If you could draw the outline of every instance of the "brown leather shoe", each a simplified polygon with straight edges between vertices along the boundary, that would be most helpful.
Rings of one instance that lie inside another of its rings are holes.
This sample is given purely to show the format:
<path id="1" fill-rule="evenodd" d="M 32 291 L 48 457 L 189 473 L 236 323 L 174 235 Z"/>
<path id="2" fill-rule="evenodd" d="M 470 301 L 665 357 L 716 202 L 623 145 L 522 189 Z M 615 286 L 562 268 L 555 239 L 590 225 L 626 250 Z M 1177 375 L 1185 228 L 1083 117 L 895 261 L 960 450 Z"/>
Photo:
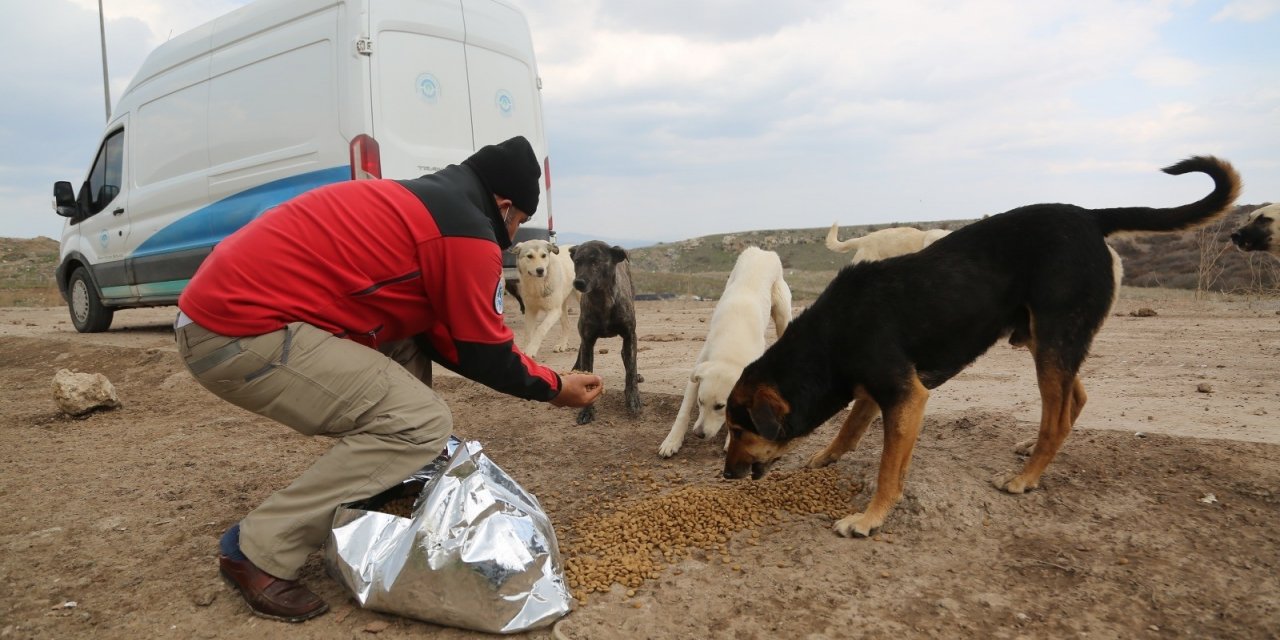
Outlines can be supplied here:
<path id="1" fill-rule="evenodd" d="M 238 561 L 221 554 L 219 560 L 220 573 L 231 585 L 237 588 L 256 616 L 289 622 L 302 622 L 328 611 L 328 605 L 299 582 L 279 579 L 261 570 L 247 560 Z"/>

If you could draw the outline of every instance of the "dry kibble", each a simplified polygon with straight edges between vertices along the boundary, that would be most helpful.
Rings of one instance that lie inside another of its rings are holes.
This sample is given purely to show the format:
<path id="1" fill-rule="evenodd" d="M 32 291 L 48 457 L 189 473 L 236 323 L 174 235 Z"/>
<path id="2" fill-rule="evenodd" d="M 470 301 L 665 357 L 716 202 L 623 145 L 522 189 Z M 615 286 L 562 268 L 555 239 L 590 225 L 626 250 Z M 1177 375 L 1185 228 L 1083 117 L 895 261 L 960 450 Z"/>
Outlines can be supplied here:
<path id="1" fill-rule="evenodd" d="M 748 544 L 759 543 L 760 533 L 753 528 L 780 521 L 786 513 L 802 515 L 823 513 L 836 518 L 847 514 L 856 489 L 832 468 L 778 472 L 755 482 L 684 486 L 659 494 L 613 504 L 593 502 L 594 512 L 574 520 L 561 537 L 566 576 L 582 602 L 590 592 L 608 592 L 614 583 L 632 588 L 628 596 L 647 579 L 656 579 L 673 559 L 687 557 L 694 548 L 709 552 L 704 558 L 713 564 L 717 557 L 734 571 L 742 571 L 742 564 L 733 564 L 728 542 L 736 532 L 751 528 Z M 636 473 L 637 478 L 651 479 L 651 472 Z"/>

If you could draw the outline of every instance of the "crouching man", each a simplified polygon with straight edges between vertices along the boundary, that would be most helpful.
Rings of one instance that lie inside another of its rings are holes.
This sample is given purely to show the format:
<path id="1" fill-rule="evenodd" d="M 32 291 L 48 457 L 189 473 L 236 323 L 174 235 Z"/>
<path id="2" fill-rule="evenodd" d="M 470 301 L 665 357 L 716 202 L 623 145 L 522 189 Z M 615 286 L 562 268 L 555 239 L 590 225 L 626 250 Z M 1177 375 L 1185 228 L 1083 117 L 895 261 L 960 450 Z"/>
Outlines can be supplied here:
<path id="1" fill-rule="evenodd" d="M 559 374 L 520 353 L 502 317 L 502 251 L 509 247 L 519 225 L 536 213 L 541 167 L 528 141 L 519 137 L 481 149 L 458 165 L 412 180 L 368 180 L 337 183 L 312 190 L 274 208 L 225 239 L 206 259 L 181 296 L 175 328 L 180 353 L 196 381 L 219 397 L 307 435 L 337 438 L 335 445 L 289 486 L 272 495 L 220 538 L 220 573 L 239 590 L 255 614 L 295 623 L 325 613 L 328 605 L 295 579 L 309 554 L 322 546 L 338 505 L 373 496 L 403 480 L 440 454 L 453 427 L 449 409 L 428 385 L 432 361 L 501 392 L 562 407 L 585 407 L 603 391 L 598 375 Z"/>

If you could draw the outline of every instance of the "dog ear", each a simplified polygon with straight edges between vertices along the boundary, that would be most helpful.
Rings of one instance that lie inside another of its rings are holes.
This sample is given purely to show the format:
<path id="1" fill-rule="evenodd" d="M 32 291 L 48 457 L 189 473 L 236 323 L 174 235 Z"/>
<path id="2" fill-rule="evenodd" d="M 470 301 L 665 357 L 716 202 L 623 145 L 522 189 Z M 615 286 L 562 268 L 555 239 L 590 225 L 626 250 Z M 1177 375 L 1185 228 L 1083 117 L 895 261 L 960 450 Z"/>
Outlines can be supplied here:
<path id="1" fill-rule="evenodd" d="M 622 262 L 628 259 L 628 255 L 625 249 L 619 246 L 614 246 L 610 248 L 610 252 L 612 260 L 615 264 Z"/>
<path id="2" fill-rule="evenodd" d="M 761 385 L 756 390 L 753 396 L 753 402 L 749 412 L 757 432 L 761 436 L 770 441 L 778 441 L 786 436 L 785 426 L 782 422 L 789 411 L 789 407 L 773 386 Z"/>
<path id="3" fill-rule="evenodd" d="M 701 383 L 708 367 L 707 363 L 704 362 L 697 365 L 692 372 L 690 378 L 693 383 Z"/>
<path id="4" fill-rule="evenodd" d="M 571 246 L 569 249 L 569 254 L 571 258 L 575 257 L 577 246 L 575 245 L 576 246 Z"/>
<path id="5" fill-rule="evenodd" d="M 519 255 L 521 250 L 519 244 L 511 246 L 508 250 L 508 252 L 515 255 Z"/>
<path id="6" fill-rule="evenodd" d="M 559 255 L 560 251 L 560 250 L 559 246 L 554 244 L 550 244 L 549 247 L 551 253 Z"/>

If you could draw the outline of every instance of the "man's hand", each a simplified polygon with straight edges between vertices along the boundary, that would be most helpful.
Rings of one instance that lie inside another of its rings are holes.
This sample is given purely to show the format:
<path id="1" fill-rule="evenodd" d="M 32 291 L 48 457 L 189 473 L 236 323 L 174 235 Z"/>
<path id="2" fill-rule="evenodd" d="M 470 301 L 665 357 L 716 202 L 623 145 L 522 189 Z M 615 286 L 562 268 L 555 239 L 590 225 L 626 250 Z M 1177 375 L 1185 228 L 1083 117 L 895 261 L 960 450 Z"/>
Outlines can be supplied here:
<path id="1" fill-rule="evenodd" d="M 561 375 L 561 389 L 558 395 L 549 401 L 555 407 L 582 407 L 592 404 L 603 391 L 603 382 L 599 375 L 584 373 L 570 373 Z"/>

